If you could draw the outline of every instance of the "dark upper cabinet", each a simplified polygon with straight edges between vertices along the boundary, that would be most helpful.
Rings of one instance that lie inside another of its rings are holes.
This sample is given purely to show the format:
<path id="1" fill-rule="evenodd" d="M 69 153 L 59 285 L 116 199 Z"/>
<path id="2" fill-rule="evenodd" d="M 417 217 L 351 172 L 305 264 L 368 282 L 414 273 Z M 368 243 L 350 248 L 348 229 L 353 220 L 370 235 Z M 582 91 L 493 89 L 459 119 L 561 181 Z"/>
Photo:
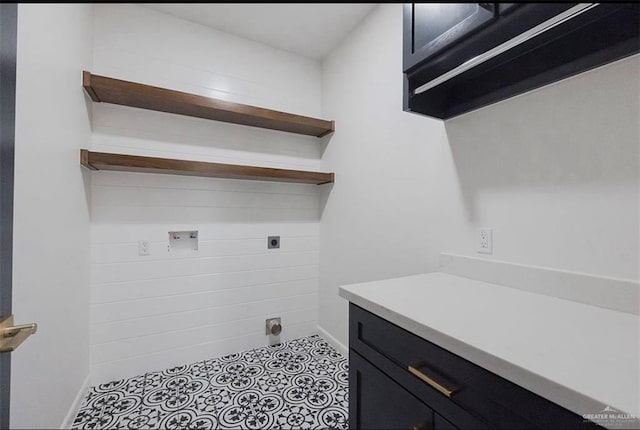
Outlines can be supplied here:
<path id="1" fill-rule="evenodd" d="M 404 4 L 403 30 L 404 110 L 444 119 L 450 118 L 625 57 L 640 52 L 640 3 L 597 3 L 589 4 L 567 3 L 489 3 L 460 5 Z"/>
<path id="2" fill-rule="evenodd" d="M 506 16 L 516 8 L 521 5 L 523 4 L 521 3 L 497 3 L 498 14 L 501 16 Z"/>
<path id="3" fill-rule="evenodd" d="M 497 9 L 495 3 L 411 3 L 404 5 L 403 17 L 404 23 L 404 70 L 408 70 L 413 66 L 458 42 L 494 20 L 497 15 Z"/>

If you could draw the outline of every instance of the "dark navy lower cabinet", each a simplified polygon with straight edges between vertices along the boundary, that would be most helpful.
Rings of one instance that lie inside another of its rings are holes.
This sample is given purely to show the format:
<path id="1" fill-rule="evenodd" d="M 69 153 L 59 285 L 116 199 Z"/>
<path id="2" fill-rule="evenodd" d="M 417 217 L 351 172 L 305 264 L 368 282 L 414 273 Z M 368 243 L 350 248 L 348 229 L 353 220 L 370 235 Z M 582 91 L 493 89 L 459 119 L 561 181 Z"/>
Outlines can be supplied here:
<path id="1" fill-rule="evenodd" d="M 433 428 L 434 419 L 432 410 L 412 394 L 363 358 L 358 353 L 350 352 L 350 367 L 353 373 L 353 378 L 350 382 L 352 387 L 357 387 L 358 396 L 353 399 L 357 409 L 354 414 L 352 410 L 352 426 L 356 428 L 375 429 L 403 429 L 420 428 L 429 429 Z"/>
<path id="2" fill-rule="evenodd" d="M 355 305 L 350 304 L 349 369 L 350 403 L 349 407 L 350 427 L 356 429 L 404 429 L 427 430 L 465 429 L 596 429 L 600 427 L 576 414 L 439 347 Z"/>

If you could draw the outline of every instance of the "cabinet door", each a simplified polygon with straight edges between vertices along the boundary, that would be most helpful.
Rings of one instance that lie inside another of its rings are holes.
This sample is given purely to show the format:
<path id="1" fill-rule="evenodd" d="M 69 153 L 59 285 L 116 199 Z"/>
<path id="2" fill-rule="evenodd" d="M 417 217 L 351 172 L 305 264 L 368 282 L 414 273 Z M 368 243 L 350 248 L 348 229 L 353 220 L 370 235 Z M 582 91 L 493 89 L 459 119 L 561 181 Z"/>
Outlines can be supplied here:
<path id="1" fill-rule="evenodd" d="M 350 398 L 349 414 L 350 428 L 361 429 L 411 429 L 422 430 L 433 429 L 433 411 L 415 397 L 354 351 L 350 350 L 349 358 Z"/>
<path id="2" fill-rule="evenodd" d="M 514 10 L 523 4 L 519 3 L 498 3 L 498 7 L 499 11 L 498 12 L 500 16 L 504 16 L 509 14 Z"/>
<path id="3" fill-rule="evenodd" d="M 455 426 L 448 421 L 444 419 L 444 418 L 437 414 L 435 414 L 434 419 L 434 424 L 433 429 L 436 430 L 459 430 Z"/>
<path id="4" fill-rule="evenodd" d="M 495 3 L 413 3 L 404 5 L 404 70 L 433 55 L 453 44 L 462 40 L 497 17 Z"/>

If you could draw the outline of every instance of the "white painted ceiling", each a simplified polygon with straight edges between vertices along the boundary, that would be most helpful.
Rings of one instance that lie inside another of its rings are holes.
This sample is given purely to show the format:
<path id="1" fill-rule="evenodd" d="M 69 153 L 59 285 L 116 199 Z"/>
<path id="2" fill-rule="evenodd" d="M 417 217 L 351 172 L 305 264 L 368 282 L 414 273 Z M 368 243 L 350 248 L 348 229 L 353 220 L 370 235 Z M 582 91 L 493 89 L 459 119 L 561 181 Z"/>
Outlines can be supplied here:
<path id="1" fill-rule="evenodd" d="M 372 4 L 289 4 L 142 4 L 146 7 L 242 37 L 266 44 L 273 47 L 293 52 L 310 58 L 321 59 L 331 51 L 349 32 L 355 28 L 376 5 Z"/>

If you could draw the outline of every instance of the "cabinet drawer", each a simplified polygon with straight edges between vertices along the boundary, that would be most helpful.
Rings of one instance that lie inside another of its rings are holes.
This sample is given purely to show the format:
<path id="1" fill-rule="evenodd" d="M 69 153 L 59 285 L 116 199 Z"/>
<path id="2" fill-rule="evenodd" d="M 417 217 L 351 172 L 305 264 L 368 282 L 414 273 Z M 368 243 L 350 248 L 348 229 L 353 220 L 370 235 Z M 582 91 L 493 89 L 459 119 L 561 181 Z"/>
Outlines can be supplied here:
<path id="1" fill-rule="evenodd" d="M 350 378 L 349 385 L 357 395 L 350 395 L 350 428 L 361 429 L 433 429 L 434 415 L 432 410 L 413 395 L 363 358 L 358 354 L 352 351 L 349 356 Z"/>
<path id="2" fill-rule="evenodd" d="M 355 305 L 350 304 L 350 348 L 362 355 L 392 376 L 429 405 L 445 419 L 455 424 L 457 415 L 456 408 L 463 410 L 495 428 L 513 429 L 518 428 L 598 428 L 594 423 L 584 421 L 582 417 L 468 361 L 385 320 Z M 413 367 L 413 374 L 408 368 Z"/>
<path id="3" fill-rule="evenodd" d="M 459 430 L 456 426 L 445 419 L 384 373 L 354 351 L 350 352 L 349 358 L 350 378 L 349 384 L 354 394 L 350 396 L 350 429 L 391 429 L 438 430 Z"/>

